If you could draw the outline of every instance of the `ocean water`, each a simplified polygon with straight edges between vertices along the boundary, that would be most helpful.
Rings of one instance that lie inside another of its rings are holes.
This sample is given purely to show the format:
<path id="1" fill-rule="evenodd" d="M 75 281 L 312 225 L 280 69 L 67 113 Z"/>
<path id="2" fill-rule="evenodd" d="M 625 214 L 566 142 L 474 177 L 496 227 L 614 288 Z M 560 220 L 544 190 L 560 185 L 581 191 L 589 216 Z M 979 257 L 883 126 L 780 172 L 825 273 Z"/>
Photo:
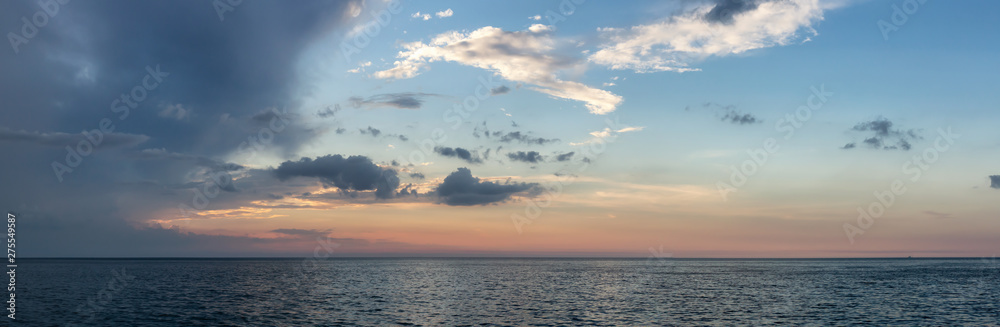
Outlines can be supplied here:
<path id="1" fill-rule="evenodd" d="M 509 325 L 513 326 L 628 325 L 723 326 L 740 325 L 915 325 L 936 326 L 947 325 L 1000 326 L 1000 265 L 994 260 L 971 259 L 763 260 L 607 259 L 202 259 L 92 260 L 37 259 L 20 261 L 17 273 L 17 324 L 31 326 L 91 325 L 100 326 L 167 326 L 424 325 Z"/>

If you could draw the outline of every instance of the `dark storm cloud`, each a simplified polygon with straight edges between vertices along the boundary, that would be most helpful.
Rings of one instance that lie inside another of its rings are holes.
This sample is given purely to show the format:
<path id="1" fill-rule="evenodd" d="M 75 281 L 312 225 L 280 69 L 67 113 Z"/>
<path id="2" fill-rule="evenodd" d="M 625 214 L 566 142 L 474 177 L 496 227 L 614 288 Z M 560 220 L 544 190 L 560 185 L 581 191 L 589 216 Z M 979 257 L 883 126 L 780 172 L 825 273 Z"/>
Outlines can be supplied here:
<path id="1" fill-rule="evenodd" d="M 888 150 L 895 150 L 900 149 L 906 151 L 912 148 L 911 141 L 923 139 L 914 128 L 909 130 L 893 129 L 894 123 L 885 118 L 881 117 L 871 121 L 858 123 L 850 130 L 856 132 L 870 132 L 875 134 L 865 138 L 861 143 L 873 149 Z M 851 149 L 857 146 L 856 142 L 851 142 L 842 147 L 844 149 Z"/>
<path id="2" fill-rule="evenodd" d="M 491 89 L 490 94 L 496 96 L 494 95 L 499 95 L 508 93 L 512 90 L 510 88 L 504 85 Z"/>
<path id="3" fill-rule="evenodd" d="M 286 161 L 273 170 L 274 176 L 283 181 L 296 177 L 317 177 L 326 186 L 333 186 L 343 191 L 366 191 L 375 190 L 376 199 L 387 199 L 392 198 L 395 191 L 399 184 L 399 179 L 394 170 L 382 168 L 372 162 L 367 156 L 353 156 L 346 158 L 340 155 L 328 155 L 314 159 L 303 158 L 298 161 Z"/>
<path id="4" fill-rule="evenodd" d="M 531 190 L 539 186 L 534 183 L 508 183 L 502 184 L 494 182 L 482 181 L 478 178 L 473 176 L 468 168 L 458 168 L 457 170 L 446 177 L 442 183 L 437 186 L 435 192 L 445 204 L 453 206 L 462 206 L 483 205 L 507 201 L 514 194 Z"/>
<path id="5" fill-rule="evenodd" d="M 516 152 L 508 153 L 508 158 L 514 161 L 518 161 L 530 163 L 537 163 L 543 161 L 542 156 L 538 152 L 534 151 L 527 151 L 529 152 L 521 151 Z"/>
<path id="6" fill-rule="evenodd" d="M 396 190 L 400 184 L 400 180 L 395 170 L 387 169 L 382 171 L 382 175 L 376 180 L 375 195 L 377 199 L 389 199 L 394 197 Z"/>
<path id="7" fill-rule="evenodd" d="M 704 19 L 707 21 L 728 24 L 732 24 L 734 16 L 735 16 L 745 12 L 755 10 L 761 1 L 759 0 L 717 0 L 715 6 L 705 15 Z"/>
<path id="8" fill-rule="evenodd" d="M 213 7 L 198 2 L 142 1 L 101 1 L 66 5 L 17 55 L 12 51 L 0 52 L 0 69 L 5 76 L 0 83 L 0 95 L 11 108 L 32 108 L 24 113 L 5 112 L 5 121 L 21 128 L 64 132 L 94 129 L 102 118 L 113 118 L 119 133 L 143 132 L 163 146 L 184 153 L 210 154 L 233 149 L 254 130 L 231 124 L 220 124 L 216 118 L 227 114 L 233 117 L 250 117 L 267 108 L 296 108 L 300 100 L 293 95 L 300 84 L 294 68 L 301 50 L 342 23 L 344 2 L 316 2 L 290 7 L 278 2 L 263 2 L 240 6 L 237 11 L 229 12 L 222 23 Z M 111 112 L 111 107 L 142 83 L 148 67 L 161 71 L 164 75 L 154 88 L 148 89 L 143 99 L 127 111 Z M 273 145 L 275 149 L 291 152 L 316 134 L 290 126 L 277 135 Z M 212 118 L 163 123 L 156 106 L 163 103 L 198 109 L 199 117 Z M 37 10 L 33 3 L 4 2 L 0 7 L 2 21 L 14 21 Z M 55 122 L 31 117 L 58 117 Z M 183 133 L 177 132 L 183 122 Z"/>
<path id="9" fill-rule="evenodd" d="M 417 179 L 425 179 L 425 175 L 421 173 L 411 173 L 408 175 L 412 178 Z"/>
<path id="10" fill-rule="evenodd" d="M 469 150 L 457 147 L 456 148 L 446 147 L 441 147 L 439 146 L 434 148 L 434 151 L 442 156 L 459 158 L 466 161 L 470 163 L 480 163 L 483 161 L 477 156 L 473 155 L 473 153 Z"/>
<path id="11" fill-rule="evenodd" d="M 0 181 L 18 188 L 0 188 L 0 207 L 21 211 L 25 215 L 24 242 L 30 244 L 27 256 L 211 256 L 274 252 L 267 247 L 273 241 L 250 238 L 196 235 L 169 229 L 142 227 L 158 213 L 176 212 L 179 203 L 191 204 L 192 189 L 179 188 L 206 179 L 205 172 L 236 169 L 212 158 L 222 158 L 239 150 L 241 145 L 267 126 L 274 137 L 264 151 L 288 157 L 320 133 L 302 127 L 303 111 L 303 90 L 315 86 L 295 70 L 303 50 L 315 42 L 341 33 L 351 16 L 346 13 L 347 1 L 303 1 L 292 7 L 278 1 L 244 2 L 221 21 L 210 2 L 138 1 L 111 0 L 67 3 L 27 44 L 0 52 L 0 118 L 0 129 L 5 129 L 0 152 L 17 154 L 18 160 L 0 162 Z M 126 153 L 95 151 L 59 183 L 48 163 L 66 158 L 66 151 L 54 145 L 83 139 L 74 132 L 97 130 L 104 119 L 112 120 L 115 133 L 106 133 L 100 147 L 144 144 L 167 152 Z M 206 207 L 210 209 L 238 208 L 277 190 L 244 189 L 244 178 L 237 180 L 242 192 L 219 192 Z M 0 1 L 0 22 L 13 23 L 40 10 L 37 1 Z M 181 120 L 160 117 L 163 105 L 195 110 Z M 270 173 L 260 186 L 289 189 L 288 183 L 275 183 Z M 282 114 L 268 113 L 269 108 L 278 108 Z M 145 78 L 158 69 L 157 78 Z"/>
<path id="12" fill-rule="evenodd" d="M 990 187 L 996 189 L 1000 189 L 1000 175 L 992 175 L 990 176 L 989 176 L 991 183 Z"/>
<path id="13" fill-rule="evenodd" d="M 82 141 L 87 141 L 92 144 L 99 144 L 98 149 L 105 147 L 134 146 L 149 140 L 149 136 L 123 133 L 112 133 L 108 134 L 102 133 L 98 130 L 92 130 L 85 133 L 75 134 L 71 134 L 59 132 L 45 133 L 39 132 L 13 131 L 9 129 L 0 127 L 0 142 L 24 142 L 47 146 L 60 147 L 70 146 L 75 147 Z"/>
<path id="14" fill-rule="evenodd" d="M 51 134 L 98 129 L 106 119 L 113 123 L 114 132 L 102 140 L 101 147 L 118 144 L 129 145 L 149 139 L 153 146 L 195 156 L 219 155 L 233 152 L 262 125 L 251 117 L 268 108 L 297 108 L 297 99 L 291 96 L 297 79 L 292 69 L 301 48 L 340 22 L 342 4 L 305 4 L 305 8 L 285 8 L 279 3 L 258 3 L 242 6 L 237 13 L 230 12 L 223 25 L 213 9 L 203 3 L 109 1 L 75 3 L 62 9 L 16 56 L 12 51 L 0 51 L 0 96 L 6 104 L 0 108 L 0 127 L 47 131 Z M 54 246 L 34 248 L 40 256 L 86 252 L 98 257 L 109 254 L 89 250 L 113 251 L 128 247 L 130 251 L 151 250 L 138 243 L 158 243 L 164 253 L 186 250 L 168 243 L 192 243 L 209 250 L 217 238 L 187 237 L 175 232 L 136 230 L 157 211 L 168 212 L 191 198 L 181 199 L 188 191 L 174 188 L 204 178 L 205 167 L 189 160 L 123 160 L 115 153 L 95 152 L 57 184 L 48 163 L 67 157 L 66 151 L 26 148 L 31 142 L 0 142 L 0 152 L 17 149 L 26 165 L 10 172 L 11 163 L 3 163 L 0 179 L 8 182 L 21 181 L 21 174 L 36 181 L 22 184 L 14 195 L 0 189 L 0 207 L 25 207 L 26 214 L 61 217 L 52 229 L 83 223 L 97 227 L 80 232 L 83 236 L 67 237 L 58 233 L 39 232 L 37 241 Z M 291 152 L 315 134 L 287 123 L 267 146 L 279 154 Z M 0 21 L 14 21 L 39 9 L 33 2 L 0 2 Z M 198 115 L 182 121 L 164 119 L 159 115 L 162 104 L 198 109 Z M 223 193 L 211 201 L 213 207 L 236 195 Z M 135 201 L 117 200 L 132 193 L 148 195 Z M 229 178 L 223 177 L 222 190 L 235 191 Z M 77 200 L 57 201 L 53 193 Z M 153 79 L 150 71 L 160 71 Z M 133 192 L 141 184 L 145 189 Z M 94 209 L 109 208 L 110 212 Z"/>
<path id="15" fill-rule="evenodd" d="M 497 132 L 493 132 L 491 136 L 495 137 L 499 137 L 499 141 L 506 143 L 518 142 L 524 144 L 543 145 L 556 142 L 560 139 L 547 139 L 539 137 L 534 137 L 527 134 L 519 131 L 509 132 L 505 134 L 499 131 L 495 131 Z"/>
<path id="16" fill-rule="evenodd" d="M 352 106 L 356 108 L 371 108 L 388 107 L 402 109 L 417 109 L 421 108 L 424 102 L 424 98 L 431 96 L 438 96 L 437 94 L 421 93 L 414 93 L 409 92 L 405 93 L 394 93 L 373 95 L 367 98 L 355 96 L 348 99 Z"/>

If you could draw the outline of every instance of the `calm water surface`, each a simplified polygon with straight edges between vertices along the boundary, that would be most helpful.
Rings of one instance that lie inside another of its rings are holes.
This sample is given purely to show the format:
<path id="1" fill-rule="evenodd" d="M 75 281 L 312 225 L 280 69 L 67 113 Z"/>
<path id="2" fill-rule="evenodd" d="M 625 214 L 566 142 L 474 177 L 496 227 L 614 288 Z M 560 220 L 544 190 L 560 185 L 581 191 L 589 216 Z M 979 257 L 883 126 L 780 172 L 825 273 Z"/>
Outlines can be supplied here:
<path id="1" fill-rule="evenodd" d="M 313 260 L 292 259 L 172 260 L 33 260 L 20 261 L 17 277 L 17 323 L 26 325 L 173 326 L 211 325 L 232 326 L 355 325 L 512 325 L 516 326 L 629 325 L 725 326 L 736 325 L 957 325 L 1000 326 L 1000 263 L 980 259 L 810 260 L 541 259 L 343 259 Z"/>

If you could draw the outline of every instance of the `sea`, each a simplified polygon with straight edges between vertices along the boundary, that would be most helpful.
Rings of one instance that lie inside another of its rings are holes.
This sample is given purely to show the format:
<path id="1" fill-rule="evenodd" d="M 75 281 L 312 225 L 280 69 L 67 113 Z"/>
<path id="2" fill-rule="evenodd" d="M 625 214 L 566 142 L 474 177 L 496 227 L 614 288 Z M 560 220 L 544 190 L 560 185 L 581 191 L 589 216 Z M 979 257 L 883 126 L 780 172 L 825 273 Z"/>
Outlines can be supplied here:
<path id="1" fill-rule="evenodd" d="M 1000 325 L 1000 263 L 995 259 L 687 259 L 665 258 L 625 259 L 556 258 L 313 258 L 305 259 L 21 259 L 16 270 L 15 319 L 3 318 L 13 325 L 38 326 L 570 326 L 577 325 L 616 326 L 996 326 Z"/>

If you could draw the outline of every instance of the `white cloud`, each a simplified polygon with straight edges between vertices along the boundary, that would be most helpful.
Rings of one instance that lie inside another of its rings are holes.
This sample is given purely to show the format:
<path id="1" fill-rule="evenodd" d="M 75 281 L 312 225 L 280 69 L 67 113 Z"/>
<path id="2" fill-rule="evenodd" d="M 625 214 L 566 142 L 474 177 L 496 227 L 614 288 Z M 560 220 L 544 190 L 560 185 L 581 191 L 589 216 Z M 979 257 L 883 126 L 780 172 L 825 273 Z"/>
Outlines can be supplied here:
<path id="1" fill-rule="evenodd" d="M 361 14 L 364 4 L 359 2 L 360 1 L 352 1 L 348 3 L 348 7 L 346 12 L 351 16 L 349 17 L 355 18 L 359 16 Z"/>
<path id="2" fill-rule="evenodd" d="M 542 16 L 538 15 L 533 16 L 529 17 L 529 19 L 534 20 L 536 20 L 537 21 L 542 19 Z"/>
<path id="3" fill-rule="evenodd" d="M 450 17 L 454 14 L 453 13 L 452 9 L 446 9 L 448 10 L 438 12 L 435 14 L 437 17 L 442 18 Z"/>
<path id="4" fill-rule="evenodd" d="M 368 67 L 372 65 L 372 61 L 369 61 L 362 63 L 357 67 L 353 69 L 348 70 L 347 72 L 352 73 L 358 73 L 363 72 L 365 71 L 365 67 Z"/>
<path id="5" fill-rule="evenodd" d="M 605 142 L 606 139 L 617 137 L 617 135 L 622 133 L 642 131 L 645 127 L 634 127 L 628 126 L 615 130 L 607 127 L 602 130 L 589 133 L 592 137 L 586 141 L 574 143 L 572 141 L 569 145 L 574 146 L 585 145 L 594 143 Z"/>
<path id="6" fill-rule="evenodd" d="M 180 104 L 174 104 L 172 105 L 161 105 L 161 110 L 158 114 L 160 117 L 169 118 L 180 120 L 190 116 L 191 109 L 185 108 Z"/>
<path id="7" fill-rule="evenodd" d="M 815 35 L 812 24 L 823 19 L 823 9 L 817 0 L 762 1 L 753 9 L 734 14 L 729 22 L 712 22 L 705 17 L 714 8 L 714 4 L 707 4 L 691 11 L 654 24 L 634 26 L 628 29 L 610 28 L 598 29 L 607 35 L 610 41 L 589 57 L 590 62 L 608 66 L 613 69 L 630 69 L 639 72 L 672 71 L 680 72 L 698 70 L 688 65 L 711 56 L 722 56 L 741 53 L 755 49 L 786 45 L 801 39 L 801 34 Z"/>
<path id="8" fill-rule="evenodd" d="M 382 79 L 407 79 L 418 75 L 427 68 L 428 63 L 438 61 L 449 61 L 488 70 L 510 81 L 534 85 L 531 89 L 558 98 L 580 101 L 584 102 L 589 111 L 596 114 L 605 114 L 614 111 L 623 98 L 608 91 L 591 87 L 575 81 L 566 81 L 559 78 L 559 72 L 567 70 L 579 70 L 584 67 L 580 60 L 555 54 L 556 42 L 551 36 L 552 26 L 536 24 L 523 31 L 506 32 L 498 28 L 489 26 L 467 33 L 453 31 L 437 35 L 427 44 L 416 42 L 404 44 L 392 68 L 376 72 L 371 76 Z"/>
<path id="9" fill-rule="evenodd" d="M 411 15 L 411 17 L 416 18 L 421 18 L 421 19 L 426 21 L 431 19 L 431 15 L 429 14 L 423 14 L 419 11 Z"/>

